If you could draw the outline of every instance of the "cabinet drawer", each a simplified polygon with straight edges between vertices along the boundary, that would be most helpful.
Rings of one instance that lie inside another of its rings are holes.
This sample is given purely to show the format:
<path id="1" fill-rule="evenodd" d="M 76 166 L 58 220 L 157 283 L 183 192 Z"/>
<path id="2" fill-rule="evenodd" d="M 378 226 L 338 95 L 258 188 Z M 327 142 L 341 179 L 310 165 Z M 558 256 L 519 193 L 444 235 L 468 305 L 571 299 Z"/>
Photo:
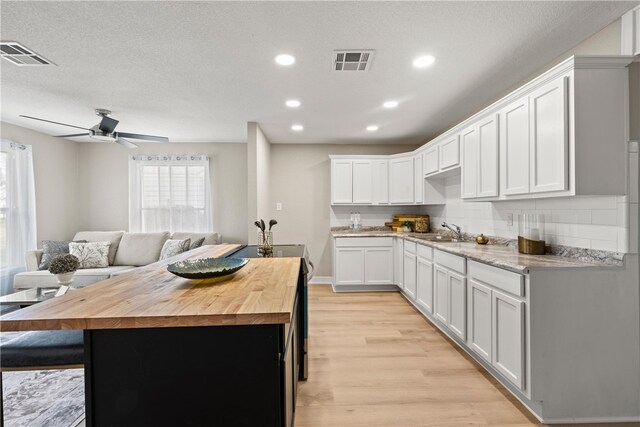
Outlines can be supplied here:
<path id="1" fill-rule="evenodd" d="M 335 243 L 336 247 L 393 247 L 393 237 L 337 237 Z"/>
<path id="2" fill-rule="evenodd" d="M 417 255 L 422 258 L 429 260 L 433 260 L 433 248 L 429 246 L 417 244 Z"/>
<path id="3" fill-rule="evenodd" d="M 407 252 L 414 255 L 416 254 L 416 248 L 417 244 L 414 242 L 406 241 L 405 239 L 404 248 L 405 252 Z"/>
<path id="4" fill-rule="evenodd" d="M 462 257 L 438 250 L 434 250 L 434 259 L 437 264 L 444 266 L 452 270 L 462 274 L 466 274 L 466 258 Z"/>
<path id="5" fill-rule="evenodd" d="M 481 282 L 491 286 L 518 296 L 523 297 L 524 295 L 524 276 L 516 273 L 474 261 L 469 261 L 468 266 L 468 276 Z"/>

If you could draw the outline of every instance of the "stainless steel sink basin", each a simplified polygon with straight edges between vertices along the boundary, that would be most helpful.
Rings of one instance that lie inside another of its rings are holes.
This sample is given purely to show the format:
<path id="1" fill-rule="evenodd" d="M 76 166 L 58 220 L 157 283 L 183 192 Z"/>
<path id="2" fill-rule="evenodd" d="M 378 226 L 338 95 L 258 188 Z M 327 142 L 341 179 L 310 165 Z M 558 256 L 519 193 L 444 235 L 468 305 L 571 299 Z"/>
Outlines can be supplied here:
<path id="1" fill-rule="evenodd" d="M 442 243 L 451 242 L 461 242 L 462 240 L 450 237 L 438 235 L 426 235 L 422 236 L 418 235 L 413 235 L 413 237 L 422 240 L 436 242 L 444 242 Z"/>

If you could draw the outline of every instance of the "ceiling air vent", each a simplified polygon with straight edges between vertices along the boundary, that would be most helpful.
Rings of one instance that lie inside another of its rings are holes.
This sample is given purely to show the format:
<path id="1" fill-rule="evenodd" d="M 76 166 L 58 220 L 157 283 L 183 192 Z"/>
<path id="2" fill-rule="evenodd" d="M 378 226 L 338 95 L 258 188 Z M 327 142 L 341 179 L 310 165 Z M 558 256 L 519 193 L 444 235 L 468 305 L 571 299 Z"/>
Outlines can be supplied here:
<path id="1" fill-rule="evenodd" d="M 19 66 L 31 66 L 54 65 L 55 64 L 20 44 L 16 42 L 8 42 L 2 41 L 0 44 L 0 56 L 5 59 Z"/>
<path id="2" fill-rule="evenodd" d="M 335 50 L 333 53 L 333 71 L 368 71 L 371 65 L 371 62 L 373 58 L 374 50 Z"/>

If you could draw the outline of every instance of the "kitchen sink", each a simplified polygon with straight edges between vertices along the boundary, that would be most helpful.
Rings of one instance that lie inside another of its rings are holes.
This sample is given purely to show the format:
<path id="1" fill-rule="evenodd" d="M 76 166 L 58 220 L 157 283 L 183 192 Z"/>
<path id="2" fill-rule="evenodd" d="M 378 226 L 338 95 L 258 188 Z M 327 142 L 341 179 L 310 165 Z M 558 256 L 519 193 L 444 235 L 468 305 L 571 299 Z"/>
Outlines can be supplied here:
<path id="1" fill-rule="evenodd" d="M 422 236 L 414 233 L 413 237 L 422 240 L 436 242 L 460 242 L 463 240 L 452 238 L 452 237 L 437 235 L 424 235 Z"/>

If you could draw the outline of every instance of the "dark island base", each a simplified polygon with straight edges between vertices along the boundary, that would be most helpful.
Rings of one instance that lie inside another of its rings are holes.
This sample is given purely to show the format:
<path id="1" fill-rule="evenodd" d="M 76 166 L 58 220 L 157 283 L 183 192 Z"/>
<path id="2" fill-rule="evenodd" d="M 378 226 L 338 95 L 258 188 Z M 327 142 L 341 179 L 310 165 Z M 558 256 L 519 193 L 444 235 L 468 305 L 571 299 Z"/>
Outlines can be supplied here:
<path id="1" fill-rule="evenodd" d="M 163 426 L 292 426 L 299 367 L 298 360 L 299 345 L 294 321 L 293 325 L 265 325 L 97 330 L 85 330 L 86 419 L 88 427 Z"/>

